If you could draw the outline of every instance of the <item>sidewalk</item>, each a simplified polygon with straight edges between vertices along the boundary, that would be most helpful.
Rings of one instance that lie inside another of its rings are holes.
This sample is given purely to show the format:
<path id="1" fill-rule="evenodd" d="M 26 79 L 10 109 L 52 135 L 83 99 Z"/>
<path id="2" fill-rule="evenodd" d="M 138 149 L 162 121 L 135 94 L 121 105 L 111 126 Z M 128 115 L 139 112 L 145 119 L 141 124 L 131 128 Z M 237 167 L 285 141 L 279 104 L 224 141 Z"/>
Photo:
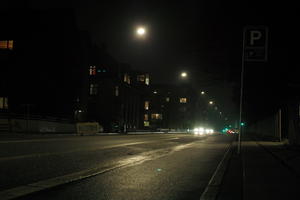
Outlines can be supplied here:
<path id="1" fill-rule="evenodd" d="M 253 141 L 249 140 L 242 142 L 242 151 L 241 157 L 237 154 L 235 148 L 233 153 L 226 172 L 217 199 L 221 200 L 228 199 L 232 200 L 237 199 L 251 200 L 262 199 L 264 200 L 269 199 L 275 200 L 273 199 L 297 199 L 296 197 L 300 195 L 300 150 L 289 148 L 281 142 Z"/>

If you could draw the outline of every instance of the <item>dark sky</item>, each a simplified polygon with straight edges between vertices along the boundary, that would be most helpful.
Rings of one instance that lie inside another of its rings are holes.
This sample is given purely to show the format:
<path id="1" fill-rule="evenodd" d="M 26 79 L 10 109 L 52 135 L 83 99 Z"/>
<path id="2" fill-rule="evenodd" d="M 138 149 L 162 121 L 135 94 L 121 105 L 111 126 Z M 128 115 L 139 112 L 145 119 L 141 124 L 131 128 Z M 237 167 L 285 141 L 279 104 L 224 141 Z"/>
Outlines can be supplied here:
<path id="1" fill-rule="evenodd" d="M 209 78 L 216 78 L 223 77 L 231 72 L 230 68 L 238 68 L 240 64 L 241 54 L 242 25 L 268 25 L 271 23 L 285 24 L 285 20 L 288 18 L 286 9 L 288 6 L 282 3 L 270 2 L 266 0 L 254 0 L 233 2 L 218 0 L 153 1 L 129 0 L 118 1 L 114 0 L 105 1 L 97 0 L 53 1 L 46 1 L 30 0 L 31 4 L 38 8 L 61 7 L 67 7 L 74 8 L 80 29 L 89 31 L 94 42 L 98 44 L 105 43 L 109 51 L 117 61 L 131 64 L 134 69 L 146 70 L 153 73 L 153 78 L 155 82 L 172 82 L 177 81 L 178 73 L 182 70 L 187 70 L 192 75 L 199 77 L 206 77 L 208 72 L 210 74 Z M 142 40 L 137 38 L 134 33 L 137 25 L 144 25 L 148 28 L 147 38 Z"/>

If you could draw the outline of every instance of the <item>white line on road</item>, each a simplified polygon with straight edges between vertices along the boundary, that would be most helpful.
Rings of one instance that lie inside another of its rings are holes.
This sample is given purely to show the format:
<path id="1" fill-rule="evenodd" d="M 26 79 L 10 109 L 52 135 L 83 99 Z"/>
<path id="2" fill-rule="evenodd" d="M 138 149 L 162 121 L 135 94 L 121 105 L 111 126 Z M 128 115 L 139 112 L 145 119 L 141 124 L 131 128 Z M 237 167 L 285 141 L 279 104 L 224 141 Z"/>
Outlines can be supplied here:
<path id="1" fill-rule="evenodd" d="M 88 169 L 73 173 L 53 178 L 48 179 L 25 185 L 2 191 L 0 193 L 1 200 L 8 200 L 20 197 L 34 193 L 40 191 L 58 186 L 68 183 L 84 179 L 101 174 L 117 169 L 136 165 L 140 164 L 146 161 L 153 160 L 166 156 L 177 151 L 192 147 L 198 141 L 190 143 L 176 146 L 171 148 L 167 148 L 150 151 L 142 153 L 138 155 L 127 158 L 120 161 L 113 166 L 101 166 L 96 168 Z"/>
<path id="2" fill-rule="evenodd" d="M 145 141 L 141 142 L 136 142 L 126 143 L 114 145 L 105 146 L 90 148 L 84 148 L 67 151 L 61 152 L 43 153 L 33 154 L 14 156 L 4 157 L 0 157 L 0 162 L 2 161 L 6 161 L 13 160 L 31 158 L 38 157 L 49 156 L 65 154 L 88 151 L 94 151 L 108 149 L 122 147 L 135 145 L 149 143 L 154 143 L 158 141 Z M 178 137 L 174 137 L 172 138 L 165 138 L 160 140 L 175 140 L 179 139 Z"/>
<path id="3" fill-rule="evenodd" d="M 219 188 L 221 184 L 223 176 L 226 170 L 230 156 L 232 146 L 232 142 L 231 144 L 229 144 L 225 153 L 222 159 L 219 163 L 207 186 L 202 194 L 200 198 L 200 200 L 215 200 L 219 191 Z"/>

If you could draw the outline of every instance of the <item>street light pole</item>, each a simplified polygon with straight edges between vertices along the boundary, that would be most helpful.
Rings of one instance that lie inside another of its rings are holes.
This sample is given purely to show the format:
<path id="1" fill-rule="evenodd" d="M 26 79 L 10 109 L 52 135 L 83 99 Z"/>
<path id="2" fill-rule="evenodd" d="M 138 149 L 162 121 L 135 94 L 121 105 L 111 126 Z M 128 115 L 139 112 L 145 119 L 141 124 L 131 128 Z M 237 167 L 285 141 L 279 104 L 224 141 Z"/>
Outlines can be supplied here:
<path id="1" fill-rule="evenodd" d="M 245 49 L 244 51 L 245 43 L 245 28 L 243 31 L 243 37 L 242 54 L 242 60 L 241 75 L 240 92 L 240 102 L 239 111 L 240 109 L 239 118 L 239 127 L 238 144 L 238 154 L 240 154 L 241 148 L 241 143 L 242 127 L 241 122 L 242 124 L 242 116 L 243 100 L 243 96 L 244 78 L 244 73 L 245 55 Z"/>

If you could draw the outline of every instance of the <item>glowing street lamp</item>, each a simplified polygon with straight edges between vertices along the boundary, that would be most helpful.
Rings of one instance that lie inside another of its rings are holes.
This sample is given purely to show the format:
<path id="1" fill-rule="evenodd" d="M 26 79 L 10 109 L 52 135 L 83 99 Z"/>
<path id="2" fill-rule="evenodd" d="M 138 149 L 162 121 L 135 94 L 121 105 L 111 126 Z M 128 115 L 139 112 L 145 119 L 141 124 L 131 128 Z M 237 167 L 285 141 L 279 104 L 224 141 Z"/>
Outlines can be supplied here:
<path id="1" fill-rule="evenodd" d="M 201 95 L 204 95 L 205 93 L 205 91 L 201 91 Z"/>
<path id="2" fill-rule="evenodd" d="M 186 78 L 187 77 L 187 73 L 186 72 L 182 72 L 181 75 L 182 78 Z"/>
<path id="3" fill-rule="evenodd" d="M 213 105 L 215 103 L 213 101 L 209 101 L 209 105 Z"/>
<path id="4" fill-rule="evenodd" d="M 138 27 L 136 30 L 136 34 L 139 36 L 144 36 L 146 33 L 146 29 L 143 27 Z"/>

